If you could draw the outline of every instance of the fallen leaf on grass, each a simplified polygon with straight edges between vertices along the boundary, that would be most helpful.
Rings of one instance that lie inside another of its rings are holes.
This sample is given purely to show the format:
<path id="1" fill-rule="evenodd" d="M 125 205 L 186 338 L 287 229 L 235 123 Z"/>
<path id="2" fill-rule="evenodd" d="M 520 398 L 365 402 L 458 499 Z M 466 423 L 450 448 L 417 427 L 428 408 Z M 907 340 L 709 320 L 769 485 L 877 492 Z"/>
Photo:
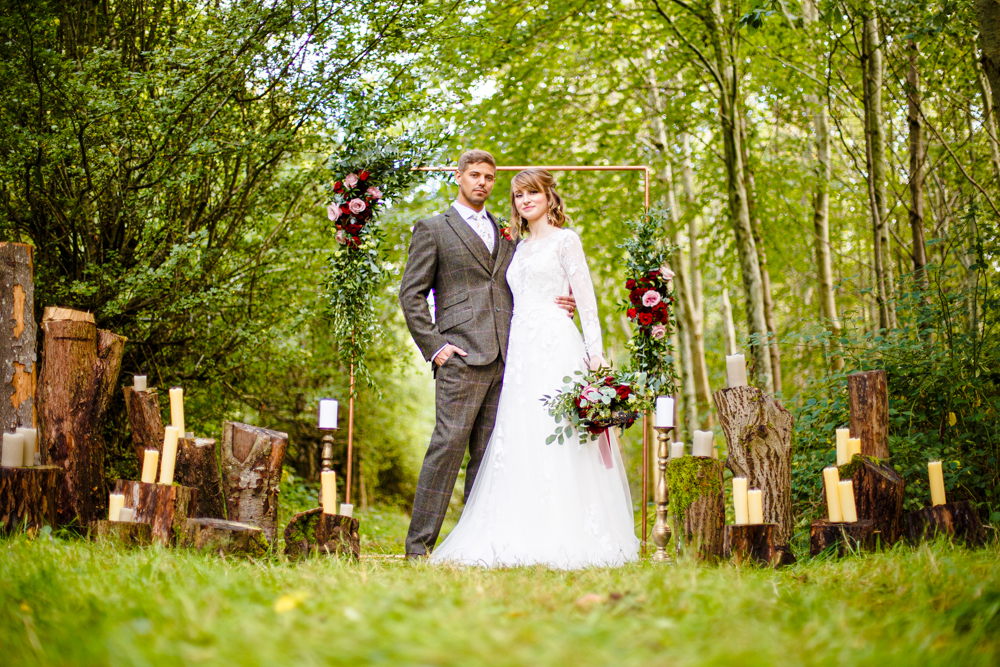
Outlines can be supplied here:
<path id="1" fill-rule="evenodd" d="M 593 593 L 583 595 L 574 603 L 582 609 L 586 609 L 596 604 L 603 604 L 606 600 L 604 596 Z"/>
<path id="2" fill-rule="evenodd" d="M 276 599 L 274 606 L 274 611 L 279 614 L 290 612 L 296 608 L 309 597 L 309 593 L 302 591 L 292 593 L 283 595 Z"/>

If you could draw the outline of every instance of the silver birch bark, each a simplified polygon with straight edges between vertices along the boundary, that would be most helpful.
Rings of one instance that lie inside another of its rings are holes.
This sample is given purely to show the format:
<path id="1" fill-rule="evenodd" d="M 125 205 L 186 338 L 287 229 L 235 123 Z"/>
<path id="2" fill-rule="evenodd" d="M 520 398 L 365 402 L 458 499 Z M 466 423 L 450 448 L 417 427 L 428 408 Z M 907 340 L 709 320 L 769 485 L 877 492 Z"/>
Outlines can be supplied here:
<path id="1" fill-rule="evenodd" d="M 997 127 L 994 111 L 991 87 L 985 76 L 981 62 L 977 59 L 974 65 L 983 108 L 983 124 L 987 134 L 992 166 L 996 185 L 1000 187 L 1000 142 L 998 142 Z"/>
<path id="2" fill-rule="evenodd" d="M 976 0 L 976 12 L 978 20 L 979 35 L 982 52 L 981 62 L 992 94 L 991 104 L 995 119 L 995 125 L 1000 125 L 1000 91 L 1000 0 Z"/>
<path id="3" fill-rule="evenodd" d="M 924 153 L 922 135 L 921 99 L 919 69 L 919 46 L 911 39 L 908 45 L 909 55 L 909 66 L 907 74 L 907 84 L 909 139 L 909 171 L 910 209 L 909 213 L 912 241 L 912 258 L 915 281 L 921 290 L 928 290 L 926 250 L 924 222 Z"/>

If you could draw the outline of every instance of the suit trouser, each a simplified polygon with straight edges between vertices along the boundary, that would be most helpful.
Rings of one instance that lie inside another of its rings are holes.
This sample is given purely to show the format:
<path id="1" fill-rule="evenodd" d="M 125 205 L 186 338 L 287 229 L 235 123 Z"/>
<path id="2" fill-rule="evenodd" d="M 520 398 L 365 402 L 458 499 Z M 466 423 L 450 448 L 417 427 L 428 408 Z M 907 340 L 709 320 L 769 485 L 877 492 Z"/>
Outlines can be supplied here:
<path id="1" fill-rule="evenodd" d="M 425 554 L 431 552 L 437 540 L 467 448 L 471 456 L 466 471 L 464 497 L 468 499 L 494 427 L 505 364 L 499 356 L 491 363 L 480 366 L 468 366 L 457 353 L 436 370 L 436 424 L 419 476 L 410 525 L 406 541 L 406 553 Z"/>

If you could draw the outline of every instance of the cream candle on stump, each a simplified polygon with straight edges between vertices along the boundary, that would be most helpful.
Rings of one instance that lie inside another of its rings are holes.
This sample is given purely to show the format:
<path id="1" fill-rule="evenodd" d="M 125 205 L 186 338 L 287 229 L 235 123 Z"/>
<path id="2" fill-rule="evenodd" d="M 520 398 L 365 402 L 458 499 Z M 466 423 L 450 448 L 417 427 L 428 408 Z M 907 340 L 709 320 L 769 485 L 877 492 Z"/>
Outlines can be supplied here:
<path id="1" fill-rule="evenodd" d="M 743 354 L 726 355 L 727 379 L 728 388 L 731 388 L 748 385 L 747 379 L 745 358 Z"/>
<path id="2" fill-rule="evenodd" d="M 842 516 L 845 523 L 857 523 L 857 514 L 852 480 L 843 480 L 838 483 L 839 496 Z"/>
<path id="3" fill-rule="evenodd" d="M 171 419 L 171 426 L 175 427 L 180 437 L 186 437 L 184 420 L 183 389 L 180 387 L 174 387 L 169 390 L 169 396 Z"/>
<path id="4" fill-rule="evenodd" d="M 0 464 L 4 467 L 20 467 L 23 465 L 24 445 L 24 436 L 20 434 L 3 433 L 2 455 L 0 453 Z"/>
<path id="5" fill-rule="evenodd" d="M 751 525 L 760 525 L 764 523 L 762 501 L 762 491 L 757 489 L 747 491 L 748 511 L 748 523 Z"/>
<path id="6" fill-rule="evenodd" d="M 338 510 L 336 498 L 336 471 L 328 470 L 321 473 L 321 490 L 322 498 L 321 498 L 323 513 L 328 514 L 336 514 Z"/>
<path id="7" fill-rule="evenodd" d="M 167 426 L 164 430 L 164 436 L 163 455 L 160 470 L 160 475 L 159 484 L 171 485 L 173 482 L 177 451 L 179 430 L 174 426 Z"/>
<path id="8" fill-rule="evenodd" d="M 134 375 L 133 382 L 133 390 L 137 392 L 143 391 L 147 391 L 147 376 L 143 375 Z"/>
<path id="9" fill-rule="evenodd" d="M 848 441 L 848 449 L 847 464 L 851 461 L 856 454 L 861 454 L 861 438 L 850 438 Z"/>
<path id="10" fill-rule="evenodd" d="M 673 418 L 674 410 L 674 398 L 666 396 L 659 396 L 656 400 L 654 428 L 673 428 L 674 424 Z"/>
<path id="11" fill-rule="evenodd" d="M 692 455 L 700 457 L 712 457 L 714 446 L 714 433 L 711 431 L 704 431 L 696 430 L 694 433 L 694 438 L 692 450 Z"/>
<path id="12" fill-rule="evenodd" d="M 839 466 L 844 465 L 849 462 L 849 448 L 848 442 L 850 438 L 850 429 L 836 429 L 836 465 Z"/>
<path id="13" fill-rule="evenodd" d="M 828 509 L 828 517 L 830 522 L 839 523 L 843 521 L 839 493 L 839 472 L 837 467 L 827 467 L 823 471 L 825 491 Z"/>
<path id="14" fill-rule="evenodd" d="M 734 518 L 735 525 L 745 525 L 749 523 L 748 494 L 748 480 L 744 477 L 734 477 L 732 481 L 733 483 L 733 499 L 735 520 Z"/>
<path id="15" fill-rule="evenodd" d="M 928 463 L 928 471 L 931 494 L 932 505 L 935 506 L 946 504 L 946 496 L 943 475 L 942 461 L 933 461 Z"/>
<path id="16" fill-rule="evenodd" d="M 144 458 L 141 476 L 142 483 L 156 483 L 157 466 L 159 459 L 159 452 L 156 450 L 148 449 L 144 451 Z"/>
<path id="17" fill-rule="evenodd" d="M 117 494 L 111 493 L 109 500 L 109 521 L 119 521 L 120 511 L 124 506 L 125 496 L 122 494 Z"/>
<path id="18" fill-rule="evenodd" d="M 34 465 L 36 449 L 37 435 L 37 430 L 33 428 L 22 428 L 16 428 L 16 433 L 22 435 L 24 439 L 22 465 L 26 467 L 31 467 Z"/>
<path id="19" fill-rule="evenodd" d="M 685 446 L 683 442 L 672 442 L 670 448 L 670 460 L 673 460 L 681 458 L 685 455 Z"/>
<path id="20" fill-rule="evenodd" d="M 344 503 L 340 505 L 340 509 L 339 514 L 343 516 L 349 517 L 353 517 L 353 504 L 348 504 Z"/>

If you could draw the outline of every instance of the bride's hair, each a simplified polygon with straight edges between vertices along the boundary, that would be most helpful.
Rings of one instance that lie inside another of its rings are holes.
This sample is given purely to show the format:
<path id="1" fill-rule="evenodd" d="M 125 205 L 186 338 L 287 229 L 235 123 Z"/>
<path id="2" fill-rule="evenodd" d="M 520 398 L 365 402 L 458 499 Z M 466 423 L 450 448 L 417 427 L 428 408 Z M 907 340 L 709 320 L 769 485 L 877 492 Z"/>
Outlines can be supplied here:
<path id="1" fill-rule="evenodd" d="M 530 190 L 545 193 L 548 204 L 548 220 L 551 225 L 561 228 L 571 220 L 565 212 L 563 199 L 555 189 L 555 180 L 551 173 L 543 169 L 530 168 L 520 172 L 512 179 L 510 199 L 511 209 L 510 227 L 516 238 L 527 230 L 527 223 L 520 215 L 515 204 L 515 194 L 517 190 Z"/>

